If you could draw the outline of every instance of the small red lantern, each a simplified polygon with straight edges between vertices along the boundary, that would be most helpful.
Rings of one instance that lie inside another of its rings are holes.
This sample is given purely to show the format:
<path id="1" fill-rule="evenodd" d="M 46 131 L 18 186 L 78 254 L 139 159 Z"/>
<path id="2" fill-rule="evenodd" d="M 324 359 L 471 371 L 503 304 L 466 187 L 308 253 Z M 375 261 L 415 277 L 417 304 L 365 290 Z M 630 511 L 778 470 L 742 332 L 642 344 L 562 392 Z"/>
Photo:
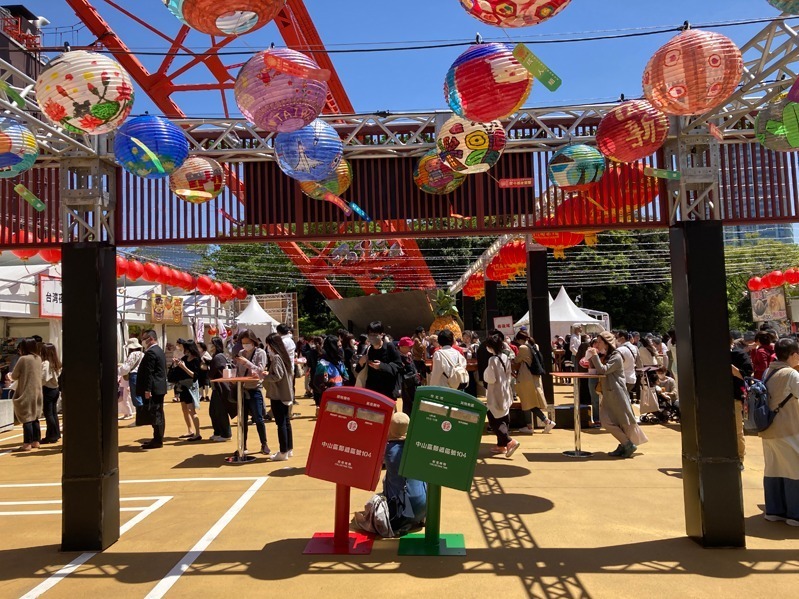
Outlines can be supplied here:
<path id="1" fill-rule="evenodd" d="M 47 248 L 40 250 L 39 255 L 47 262 L 51 264 L 56 264 L 60 262 L 62 254 L 61 249 L 57 248 Z"/>
<path id="2" fill-rule="evenodd" d="M 747 286 L 750 291 L 760 291 L 763 287 L 763 283 L 761 277 L 753 277 L 748 280 Z"/>
<path id="3" fill-rule="evenodd" d="M 658 50 L 650 60 L 645 70 L 643 78 L 644 94 L 654 107 L 668 114 L 686 116 L 702 114 L 723 103 L 735 90 L 740 81 L 743 70 L 742 54 L 734 42 L 722 34 L 698 30 L 686 30 L 673 38 Z"/>
<path id="4" fill-rule="evenodd" d="M 144 271 L 144 267 L 140 261 L 134 260 L 129 260 L 127 266 L 127 278 L 132 281 L 136 281 L 138 279 L 143 276 Z"/>
<path id="5" fill-rule="evenodd" d="M 149 282 L 157 282 L 161 275 L 161 267 L 154 263 L 146 263 L 144 266 L 143 279 Z"/>
<path id="6" fill-rule="evenodd" d="M 646 100 L 632 100 L 624 102 L 605 115 L 600 122 L 596 136 L 597 144 L 601 152 L 610 159 L 617 162 L 631 162 L 648 157 L 658 150 L 666 140 L 669 130 L 669 121 L 667 115 L 655 108 Z"/>
<path id="7" fill-rule="evenodd" d="M 552 231 L 539 232 L 532 235 L 533 240 L 540 245 L 554 250 L 554 259 L 561 259 L 565 258 L 565 249 L 576 246 L 583 242 L 586 237 L 582 234 L 568 231 L 564 232 Z M 551 218 L 537 224 L 544 227 L 554 226 L 554 222 Z"/>
<path id="8" fill-rule="evenodd" d="M 117 278 L 123 277 L 127 274 L 128 268 L 128 261 L 121 256 L 116 255 L 116 274 Z"/>
<path id="9" fill-rule="evenodd" d="M 644 174 L 644 165 L 639 163 L 631 164 L 624 164 L 614 163 L 609 166 L 601 181 L 584 191 L 583 195 L 596 205 L 596 213 L 597 223 L 631 222 L 633 218 L 633 213 L 654 201 L 659 194 L 659 185 L 657 180 Z"/>
<path id="10" fill-rule="evenodd" d="M 218 282 L 213 282 L 210 294 L 218 298 L 222 295 L 222 287 L 220 283 Z"/>
<path id="11" fill-rule="evenodd" d="M 209 277 L 205 275 L 201 275 L 197 280 L 196 287 L 199 292 L 204 295 L 208 295 L 212 293 L 214 283 Z"/>
<path id="12" fill-rule="evenodd" d="M 774 287 L 774 285 L 772 281 L 772 279 L 774 272 L 769 272 L 771 273 L 768 273 L 762 277 L 762 289 L 768 289 Z"/>
<path id="13" fill-rule="evenodd" d="M 28 231 L 19 231 L 12 236 L 11 241 L 16 244 L 30 244 L 35 241 L 35 237 Z M 31 258 L 35 257 L 40 251 L 36 249 L 24 248 L 12 249 L 12 253 L 26 263 Z"/>
<path id="14" fill-rule="evenodd" d="M 236 289 L 235 295 L 236 299 L 240 300 L 244 300 L 247 298 L 248 294 L 247 290 L 241 287 Z"/>
<path id="15" fill-rule="evenodd" d="M 792 267 L 785 270 L 785 280 L 787 284 L 794 285 L 799 284 L 799 270 Z"/>
<path id="16" fill-rule="evenodd" d="M 785 282 L 785 277 L 782 271 L 777 270 L 771 273 L 770 278 L 773 287 L 778 287 L 782 286 Z"/>
<path id="17" fill-rule="evenodd" d="M 220 288 L 221 286 L 221 294 L 226 297 L 233 297 L 235 293 L 235 289 L 231 283 L 227 282 L 222 282 Z"/>

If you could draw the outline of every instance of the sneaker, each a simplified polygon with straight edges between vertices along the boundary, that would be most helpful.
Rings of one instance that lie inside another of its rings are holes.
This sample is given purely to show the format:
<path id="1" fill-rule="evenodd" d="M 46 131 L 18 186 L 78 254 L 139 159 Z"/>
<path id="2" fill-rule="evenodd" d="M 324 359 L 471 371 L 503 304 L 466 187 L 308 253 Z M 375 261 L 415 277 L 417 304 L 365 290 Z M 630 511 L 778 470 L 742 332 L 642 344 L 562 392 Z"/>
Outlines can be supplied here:
<path id="1" fill-rule="evenodd" d="M 491 453 L 496 454 L 505 454 L 506 452 L 506 447 L 496 446 L 495 446 L 490 449 Z"/>
<path id="2" fill-rule="evenodd" d="M 553 428 L 555 428 L 556 424 L 554 420 L 549 420 L 546 424 L 543 431 L 544 434 L 549 434 Z"/>
<path id="3" fill-rule="evenodd" d="M 514 439 L 512 439 L 506 448 L 506 452 L 505 453 L 506 457 L 511 457 L 514 452 L 519 448 L 520 444 L 520 442 L 519 442 Z"/>
<path id="4" fill-rule="evenodd" d="M 517 434 L 533 434 L 535 430 L 531 427 L 521 427 L 517 432 Z"/>
<path id="5" fill-rule="evenodd" d="M 267 444 L 265 443 L 261 445 L 261 453 L 265 455 L 270 455 L 270 451 Z"/>
<path id="6" fill-rule="evenodd" d="M 789 520 L 787 518 L 782 516 L 769 514 L 765 514 L 764 516 L 765 520 L 766 520 L 770 522 L 778 522 L 785 521 Z"/>
<path id="7" fill-rule="evenodd" d="M 294 456 L 293 451 L 293 449 L 288 451 L 288 457 L 292 457 Z"/>
<path id="8" fill-rule="evenodd" d="M 270 456 L 270 460 L 274 462 L 279 461 L 286 461 L 289 457 L 288 453 L 278 452 L 271 455 Z"/>
<path id="9" fill-rule="evenodd" d="M 787 524 L 790 526 L 792 526 L 799 527 L 799 520 L 789 518 L 785 520 L 786 524 Z"/>

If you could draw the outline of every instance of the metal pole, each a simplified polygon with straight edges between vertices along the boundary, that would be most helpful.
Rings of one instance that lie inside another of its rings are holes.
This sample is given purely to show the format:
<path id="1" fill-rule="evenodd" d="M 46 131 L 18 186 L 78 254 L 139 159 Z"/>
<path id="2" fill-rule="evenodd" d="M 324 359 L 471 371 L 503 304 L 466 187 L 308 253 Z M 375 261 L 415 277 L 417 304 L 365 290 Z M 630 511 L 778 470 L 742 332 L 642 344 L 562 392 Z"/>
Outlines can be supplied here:
<path id="1" fill-rule="evenodd" d="M 336 549 L 348 548 L 349 544 L 350 500 L 350 495 L 351 487 L 337 483 L 336 488 L 335 511 L 334 536 L 334 545 Z"/>
<path id="2" fill-rule="evenodd" d="M 438 548 L 440 541 L 441 496 L 441 486 L 429 483 L 428 485 L 427 506 L 427 513 L 425 527 L 425 545 Z"/>

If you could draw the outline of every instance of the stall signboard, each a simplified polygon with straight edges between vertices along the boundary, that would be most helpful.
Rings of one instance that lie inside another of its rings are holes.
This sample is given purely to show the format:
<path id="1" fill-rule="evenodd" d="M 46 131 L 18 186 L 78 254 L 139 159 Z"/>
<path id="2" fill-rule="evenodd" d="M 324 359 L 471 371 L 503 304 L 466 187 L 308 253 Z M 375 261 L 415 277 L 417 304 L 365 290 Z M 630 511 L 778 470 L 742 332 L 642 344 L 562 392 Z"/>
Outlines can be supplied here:
<path id="1" fill-rule="evenodd" d="M 61 278 L 44 275 L 39 275 L 39 314 L 40 318 L 62 318 L 63 310 L 63 303 L 62 282 Z"/>
<path id="2" fill-rule="evenodd" d="M 406 477 L 438 485 L 466 491 L 470 490 L 487 411 L 485 404 L 467 393 L 443 387 L 422 386 L 417 389 L 399 472 Z"/>
<path id="3" fill-rule="evenodd" d="M 360 387 L 333 387 L 323 393 L 306 467 L 306 474 L 312 477 L 351 487 L 374 491 L 378 483 L 386 445 L 391 417 L 395 409 L 395 402 L 381 394 Z"/>
<path id="4" fill-rule="evenodd" d="M 509 337 L 507 336 L 513 337 L 515 333 L 514 328 L 513 316 L 502 316 L 500 317 L 494 317 L 493 322 L 494 328 L 500 331 L 504 336 Z"/>
<path id="5" fill-rule="evenodd" d="M 757 322 L 774 321 L 782 320 L 787 318 L 786 301 L 783 287 L 778 288 L 750 291 L 750 295 L 752 308 L 753 320 Z"/>
<path id="6" fill-rule="evenodd" d="M 170 296 L 171 295 L 153 293 L 151 299 L 151 323 L 168 323 L 181 324 L 183 320 L 183 298 Z"/>

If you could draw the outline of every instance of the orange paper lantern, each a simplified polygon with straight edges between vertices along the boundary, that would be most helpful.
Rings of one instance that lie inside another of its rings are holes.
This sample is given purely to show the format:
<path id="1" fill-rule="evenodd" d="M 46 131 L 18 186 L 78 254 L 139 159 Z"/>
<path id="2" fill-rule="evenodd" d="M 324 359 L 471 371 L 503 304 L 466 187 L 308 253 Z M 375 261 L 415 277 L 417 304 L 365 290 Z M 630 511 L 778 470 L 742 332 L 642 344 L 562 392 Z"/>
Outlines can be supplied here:
<path id="1" fill-rule="evenodd" d="M 284 7 L 286 0 L 226 0 L 221 2 L 217 0 L 184 0 L 182 7 L 182 18 L 189 25 L 200 32 L 223 37 L 248 33 L 260 28 L 272 21 Z"/>

